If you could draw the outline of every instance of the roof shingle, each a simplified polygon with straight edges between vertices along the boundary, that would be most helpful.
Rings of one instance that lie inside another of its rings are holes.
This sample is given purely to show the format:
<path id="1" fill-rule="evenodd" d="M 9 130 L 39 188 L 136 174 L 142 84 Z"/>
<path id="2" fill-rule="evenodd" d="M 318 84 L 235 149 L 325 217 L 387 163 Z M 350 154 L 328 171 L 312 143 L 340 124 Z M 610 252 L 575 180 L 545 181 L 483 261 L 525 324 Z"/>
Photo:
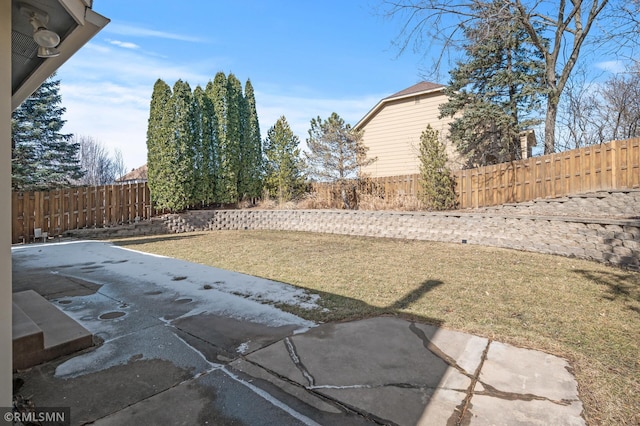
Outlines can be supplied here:
<path id="1" fill-rule="evenodd" d="M 404 96 L 422 92 L 434 90 L 445 87 L 444 85 L 439 84 L 426 81 L 422 81 L 412 86 L 394 94 L 383 99 L 386 100 L 398 97 L 402 97 Z"/>

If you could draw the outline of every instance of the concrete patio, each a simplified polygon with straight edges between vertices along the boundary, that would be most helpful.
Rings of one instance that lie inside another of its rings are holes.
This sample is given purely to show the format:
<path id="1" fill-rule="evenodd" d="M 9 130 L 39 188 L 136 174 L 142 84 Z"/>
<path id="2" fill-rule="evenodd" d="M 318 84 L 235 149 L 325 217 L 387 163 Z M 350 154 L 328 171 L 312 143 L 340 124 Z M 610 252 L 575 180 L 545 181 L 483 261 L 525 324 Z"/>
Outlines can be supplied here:
<path id="1" fill-rule="evenodd" d="M 545 353 L 518 348 L 476 336 L 389 316 L 342 323 L 316 324 L 276 308 L 280 304 L 297 305 L 304 309 L 318 309 L 318 296 L 289 285 L 173 259 L 136 252 L 102 242 L 75 242 L 13 247 L 14 292 L 35 290 L 93 334 L 95 346 L 13 374 L 17 393 L 28 398 L 38 407 L 70 407 L 72 424 L 120 425 L 157 424 L 278 424 L 362 424 L 583 425 L 582 406 L 570 366 L 565 360 Z"/>

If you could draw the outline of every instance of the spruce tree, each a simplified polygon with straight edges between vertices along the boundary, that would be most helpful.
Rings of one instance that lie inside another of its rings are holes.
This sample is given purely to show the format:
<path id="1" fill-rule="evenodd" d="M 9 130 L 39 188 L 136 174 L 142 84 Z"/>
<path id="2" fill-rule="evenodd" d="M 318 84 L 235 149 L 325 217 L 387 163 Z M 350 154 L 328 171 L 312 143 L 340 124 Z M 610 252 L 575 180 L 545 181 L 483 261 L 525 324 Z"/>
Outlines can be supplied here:
<path id="1" fill-rule="evenodd" d="M 66 108 L 60 106 L 61 98 L 59 91 L 60 81 L 51 76 L 37 90 L 16 109 L 12 116 L 12 186 L 18 190 L 38 190 L 69 186 L 77 182 L 83 175 L 78 156 L 79 144 L 72 140 L 72 134 L 65 134 L 61 133 L 65 122 L 62 118 Z"/>
<path id="2" fill-rule="evenodd" d="M 265 166 L 265 186 L 270 196 L 278 199 L 281 204 L 295 198 L 304 192 L 305 181 L 303 173 L 304 165 L 300 150 L 298 137 L 294 135 L 285 117 L 281 116 L 277 121 L 274 126 L 269 129 L 264 144 Z"/>
<path id="3" fill-rule="evenodd" d="M 430 210 L 445 210 L 455 208 L 455 202 L 454 181 L 449 169 L 447 167 L 447 158 L 445 145 L 439 139 L 438 132 L 428 125 L 426 129 L 422 132 L 420 142 L 420 181 L 421 187 L 420 198 Z"/>
<path id="4" fill-rule="evenodd" d="M 506 7 L 502 0 L 493 0 L 488 2 L 478 2 L 475 6 L 477 14 L 483 18 L 474 22 L 474 26 L 464 28 L 464 35 L 467 41 L 464 45 L 465 57 L 450 73 L 451 79 L 445 91 L 450 100 L 440 107 L 441 117 L 454 117 L 450 127 L 450 137 L 461 154 L 467 158 L 469 166 L 493 164 L 521 158 L 519 133 L 541 122 L 533 115 L 540 106 L 544 90 L 544 62 L 531 43 L 529 35 L 513 15 L 519 13 L 514 7 Z"/>
<path id="5" fill-rule="evenodd" d="M 256 107 L 254 90 L 249 79 L 245 86 L 245 94 L 241 101 L 242 111 L 241 131 L 242 135 L 240 150 L 240 166 L 238 187 L 240 197 L 245 198 L 254 199 L 260 197 L 262 189 L 262 171 L 263 173 L 261 139 Z"/>
<path id="6" fill-rule="evenodd" d="M 171 166 L 171 149 L 174 143 L 174 117 L 171 109 L 172 93 L 170 86 L 159 78 L 154 85 L 150 106 L 147 135 L 147 152 L 148 182 L 153 202 L 158 209 L 170 209 L 170 198 L 172 190 L 170 182 Z"/>

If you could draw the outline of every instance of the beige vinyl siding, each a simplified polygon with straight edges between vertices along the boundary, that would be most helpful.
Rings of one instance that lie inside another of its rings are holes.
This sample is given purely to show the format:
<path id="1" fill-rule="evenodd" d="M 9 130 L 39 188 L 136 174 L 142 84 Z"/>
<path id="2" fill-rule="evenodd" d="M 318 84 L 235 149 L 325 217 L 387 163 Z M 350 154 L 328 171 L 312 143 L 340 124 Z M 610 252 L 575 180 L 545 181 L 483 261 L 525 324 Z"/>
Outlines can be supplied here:
<path id="1" fill-rule="evenodd" d="M 377 161 L 362 171 L 372 177 L 392 176 L 419 173 L 419 150 L 420 136 L 429 124 L 444 137 L 447 133 L 450 119 L 438 119 L 439 111 L 438 106 L 448 99 L 440 92 L 420 96 L 417 104 L 415 95 L 402 99 L 389 101 L 381 105 L 379 110 L 361 127 L 364 129 L 363 142 L 368 147 L 367 158 L 377 157 Z M 448 153 L 451 158 L 457 157 L 454 150 L 448 148 Z"/>

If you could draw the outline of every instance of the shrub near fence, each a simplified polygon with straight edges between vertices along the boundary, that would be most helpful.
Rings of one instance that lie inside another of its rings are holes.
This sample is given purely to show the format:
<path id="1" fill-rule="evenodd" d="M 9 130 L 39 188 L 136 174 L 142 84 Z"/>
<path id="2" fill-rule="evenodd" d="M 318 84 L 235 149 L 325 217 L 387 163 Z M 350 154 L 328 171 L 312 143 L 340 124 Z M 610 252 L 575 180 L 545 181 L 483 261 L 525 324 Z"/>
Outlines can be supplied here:
<path id="1" fill-rule="evenodd" d="M 34 230 L 38 228 L 52 236 L 59 235 L 68 230 L 97 227 L 101 227 L 133 222 L 137 220 L 150 218 L 152 213 L 149 189 L 145 183 L 114 185 L 91 187 L 78 187 L 36 192 L 13 192 L 12 197 L 12 243 L 29 242 L 35 235 Z"/>

